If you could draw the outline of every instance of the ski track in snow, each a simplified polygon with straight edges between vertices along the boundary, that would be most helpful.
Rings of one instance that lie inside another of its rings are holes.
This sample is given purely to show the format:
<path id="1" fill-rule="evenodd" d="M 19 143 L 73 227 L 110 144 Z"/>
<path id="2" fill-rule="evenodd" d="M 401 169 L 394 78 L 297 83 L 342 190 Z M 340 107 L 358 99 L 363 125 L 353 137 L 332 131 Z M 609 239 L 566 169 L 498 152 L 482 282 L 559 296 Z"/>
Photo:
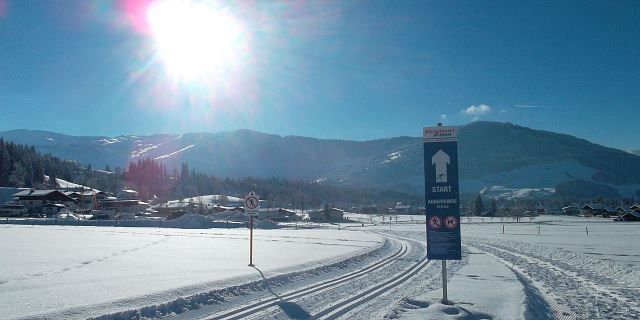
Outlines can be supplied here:
<path id="1" fill-rule="evenodd" d="M 100 320 L 143 319 L 154 318 L 175 317 L 185 319 L 191 319 L 200 318 L 207 319 L 217 312 L 226 311 L 228 306 L 240 306 L 247 303 L 266 299 L 271 295 L 279 296 L 273 291 L 279 288 L 290 289 L 292 285 L 299 286 L 305 283 L 316 283 L 324 278 L 364 264 L 377 261 L 383 257 L 385 253 L 391 249 L 392 245 L 389 241 L 385 241 L 384 245 L 375 249 L 351 258 L 328 265 L 318 267 L 308 270 L 285 274 L 241 285 L 213 290 L 186 297 L 182 297 L 172 301 L 156 305 L 104 315 L 94 318 Z M 255 269 L 261 274 L 261 270 Z M 266 317 L 270 319 L 271 315 Z"/>
<path id="2" fill-rule="evenodd" d="M 640 319 L 640 306 L 638 302 L 638 297 L 640 293 L 640 273 L 634 270 L 609 261 L 598 260 L 585 255 L 569 251 L 530 244 L 518 241 L 476 238 L 466 238 L 465 243 L 493 255 L 502 261 L 527 280 L 540 291 L 557 319 Z M 528 285 L 525 280 L 524 286 Z"/>
<path id="3" fill-rule="evenodd" d="M 158 305 L 97 317 L 104 320 L 170 317 L 181 319 L 313 319 L 360 319 L 385 318 L 409 291 L 413 289 L 414 279 L 418 276 L 429 281 L 421 282 L 435 289 L 441 281 L 439 265 L 425 259 L 425 244 L 413 239 L 394 235 L 383 235 L 389 238 L 383 247 L 360 256 L 348 259 L 329 266 L 269 278 L 243 285 L 206 292 Z M 454 262 L 450 267 L 451 271 L 457 270 L 463 264 Z M 388 254 L 390 250 L 396 254 Z"/>

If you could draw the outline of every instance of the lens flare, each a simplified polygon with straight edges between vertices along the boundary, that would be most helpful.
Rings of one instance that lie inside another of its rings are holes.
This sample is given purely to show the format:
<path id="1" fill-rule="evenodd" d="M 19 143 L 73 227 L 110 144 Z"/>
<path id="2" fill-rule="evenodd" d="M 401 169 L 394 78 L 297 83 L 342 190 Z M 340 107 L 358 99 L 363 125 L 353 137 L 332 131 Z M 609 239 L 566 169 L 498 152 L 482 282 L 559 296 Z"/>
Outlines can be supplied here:
<path id="1" fill-rule="evenodd" d="M 246 36 L 241 23 L 228 12 L 210 2 L 203 2 L 172 0 L 160 0 L 149 5 L 146 14 L 147 21 L 154 39 L 156 51 L 160 60 L 164 65 L 167 73 L 179 81 L 203 81 L 208 82 L 215 78 L 220 78 L 237 69 L 242 62 L 242 58 L 246 50 Z"/>

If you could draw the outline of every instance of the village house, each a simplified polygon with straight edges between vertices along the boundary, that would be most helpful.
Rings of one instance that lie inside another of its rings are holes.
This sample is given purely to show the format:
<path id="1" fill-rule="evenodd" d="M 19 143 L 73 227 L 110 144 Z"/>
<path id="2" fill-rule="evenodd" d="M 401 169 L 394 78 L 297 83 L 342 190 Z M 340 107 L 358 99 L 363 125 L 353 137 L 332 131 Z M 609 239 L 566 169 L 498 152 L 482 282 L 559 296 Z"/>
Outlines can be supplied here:
<path id="1" fill-rule="evenodd" d="M 582 207 L 582 214 L 586 216 L 593 216 L 601 214 L 604 209 L 604 206 L 600 204 L 587 204 Z"/>
<path id="2" fill-rule="evenodd" d="M 135 219 L 136 214 L 144 213 L 146 209 L 150 207 L 148 203 L 137 200 L 129 199 L 123 200 L 117 199 L 119 200 L 110 200 L 104 201 L 100 203 L 100 215 L 104 216 L 106 215 L 109 220 L 114 220 L 118 219 L 127 220 L 131 220 Z"/>
<path id="3" fill-rule="evenodd" d="M 95 190 L 88 189 L 80 190 L 67 191 L 63 192 L 68 196 L 76 200 L 76 206 L 70 208 L 83 210 L 91 209 L 95 209 L 98 207 L 98 203 L 108 199 L 108 195 L 104 192 Z"/>
<path id="4" fill-rule="evenodd" d="M 623 215 L 622 215 L 620 219 L 623 221 L 640 221 L 640 208 L 635 209 L 635 210 L 627 212 Z"/>
<path id="5" fill-rule="evenodd" d="M 49 204 L 59 204 L 68 205 L 75 204 L 75 200 L 58 190 L 39 190 L 29 189 L 17 193 L 13 195 L 17 199 L 16 203 L 24 205 L 28 213 L 42 213 L 42 206 Z"/>
<path id="6" fill-rule="evenodd" d="M 27 210 L 24 205 L 15 203 L 3 203 L 5 204 L 0 204 L 0 217 L 17 217 L 22 216 L 27 214 Z"/>

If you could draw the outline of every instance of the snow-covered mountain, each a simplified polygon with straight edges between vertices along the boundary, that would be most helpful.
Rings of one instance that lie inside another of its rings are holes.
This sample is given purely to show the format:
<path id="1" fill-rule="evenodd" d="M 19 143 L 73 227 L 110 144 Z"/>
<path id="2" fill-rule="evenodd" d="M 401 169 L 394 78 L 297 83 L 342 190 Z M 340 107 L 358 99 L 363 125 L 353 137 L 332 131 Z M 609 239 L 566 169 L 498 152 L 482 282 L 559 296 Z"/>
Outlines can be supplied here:
<path id="1" fill-rule="evenodd" d="M 181 163 L 188 162 L 190 168 L 223 177 L 281 177 L 293 179 L 303 179 L 348 185 L 390 187 L 406 191 L 421 192 L 423 185 L 423 168 L 422 139 L 418 137 L 398 137 L 367 141 L 325 140 L 298 136 L 281 136 L 246 130 L 217 133 L 191 133 L 180 135 L 161 134 L 145 136 L 91 137 L 76 137 L 44 131 L 14 130 L 0 133 L 0 137 L 22 144 L 34 145 L 39 152 L 45 153 L 91 165 L 96 168 L 125 166 L 128 162 L 143 158 L 159 159 L 170 168 L 179 168 Z M 575 180 L 613 187 L 622 194 L 634 195 L 640 188 L 640 157 L 627 152 L 598 145 L 571 136 L 532 129 L 507 123 L 475 122 L 461 127 L 459 133 L 461 192 L 475 192 L 495 186 L 516 189 L 553 188 L 563 182 Z"/>

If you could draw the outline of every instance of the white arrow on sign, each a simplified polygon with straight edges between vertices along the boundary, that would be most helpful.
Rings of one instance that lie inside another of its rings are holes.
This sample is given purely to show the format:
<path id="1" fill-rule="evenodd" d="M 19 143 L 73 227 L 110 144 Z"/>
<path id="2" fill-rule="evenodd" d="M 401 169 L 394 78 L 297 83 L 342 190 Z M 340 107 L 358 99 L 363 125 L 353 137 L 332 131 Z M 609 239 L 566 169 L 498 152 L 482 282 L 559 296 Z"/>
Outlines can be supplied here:
<path id="1" fill-rule="evenodd" d="M 436 182 L 443 183 L 447 183 L 447 165 L 450 164 L 450 156 L 446 153 L 440 149 L 432 158 L 432 165 L 435 165 Z"/>

